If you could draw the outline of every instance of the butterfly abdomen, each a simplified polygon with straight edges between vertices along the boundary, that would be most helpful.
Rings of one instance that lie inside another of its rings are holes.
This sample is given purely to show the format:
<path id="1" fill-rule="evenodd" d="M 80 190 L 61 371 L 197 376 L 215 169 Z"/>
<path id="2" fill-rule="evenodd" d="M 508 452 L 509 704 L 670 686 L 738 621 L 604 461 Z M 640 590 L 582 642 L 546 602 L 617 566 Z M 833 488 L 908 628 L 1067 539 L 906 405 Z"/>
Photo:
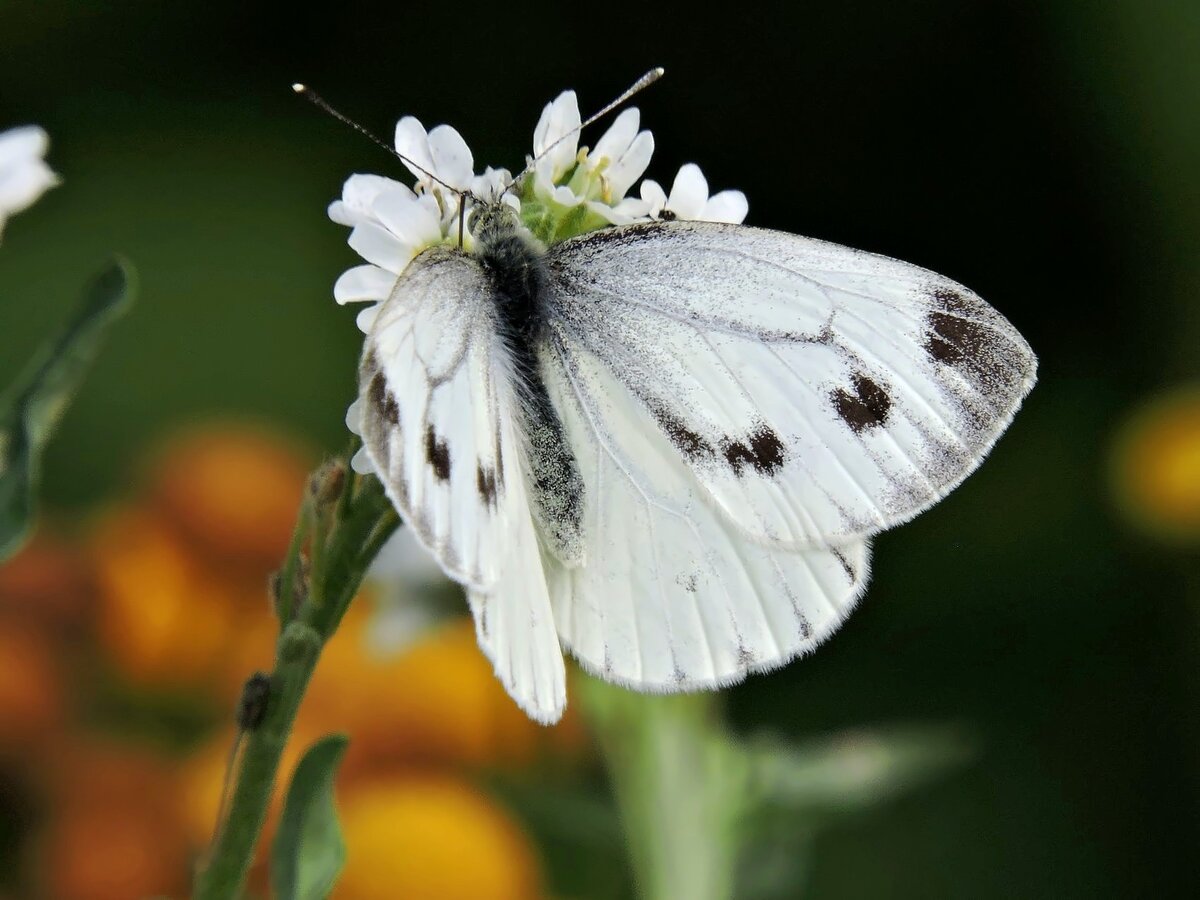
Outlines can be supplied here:
<path id="1" fill-rule="evenodd" d="M 515 382 L 514 391 L 521 407 L 523 429 L 530 459 L 527 469 L 535 516 L 551 549 L 562 562 L 572 564 L 582 558 L 583 482 L 541 374 L 537 348 L 544 338 L 548 312 L 547 276 L 541 253 L 527 242 L 514 227 L 497 226 L 481 229 L 474 252 L 492 288 L 496 330 Z"/>

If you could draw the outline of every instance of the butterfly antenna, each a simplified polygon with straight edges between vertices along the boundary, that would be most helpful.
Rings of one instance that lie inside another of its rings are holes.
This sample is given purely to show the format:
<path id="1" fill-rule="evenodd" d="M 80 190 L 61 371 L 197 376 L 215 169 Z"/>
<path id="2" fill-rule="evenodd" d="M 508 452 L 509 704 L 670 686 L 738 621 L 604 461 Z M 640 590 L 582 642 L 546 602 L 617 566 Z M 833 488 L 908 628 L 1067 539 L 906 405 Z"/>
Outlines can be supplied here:
<path id="1" fill-rule="evenodd" d="M 527 175 L 534 167 L 539 160 L 548 154 L 556 147 L 628 101 L 632 97 L 658 80 L 665 74 L 665 68 L 657 67 L 645 73 L 625 91 L 611 102 L 570 131 L 560 137 L 529 162 L 524 170 L 512 180 L 514 185 Z"/>
<path id="2" fill-rule="evenodd" d="M 373 133 L 337 110 L 308 86 L 300 83 L 296 83 L 291 86 L 295 93 L 307 99 L 323 111 L 363 135 L 409 167 L 416 170 L 432 181 L 439 184 L 460 197 L 460 208 L 462 205 L 461 198 L 470 197 L 476 201 L 480 202 L 470 191 L 457 188 L 449 184 L 396 150 Z"/>

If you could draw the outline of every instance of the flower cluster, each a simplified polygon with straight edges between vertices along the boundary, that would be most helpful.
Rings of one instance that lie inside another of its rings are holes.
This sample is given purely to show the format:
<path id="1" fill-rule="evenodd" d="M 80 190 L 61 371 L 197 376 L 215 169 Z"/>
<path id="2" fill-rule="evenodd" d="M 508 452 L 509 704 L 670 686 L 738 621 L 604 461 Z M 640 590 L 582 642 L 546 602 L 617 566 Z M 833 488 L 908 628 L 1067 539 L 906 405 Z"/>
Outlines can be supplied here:
<path id="1" fill-rule="evenodd" d="M 653 134 L 640 128 L 640 112 L 634 107 L 623 111 L 592 148 L 579 146 L 580 111 L 574 91 L 567 91 L 545 106 L 534 132 L 532 154 L 525 172 L 515 178 L 508 170 L 488 167 L 478 175 L 470 148 L 455 128 L 444 124 L 427 131 L 417 119 L 405 116 L 396 126 L 395 147 L 416 179 L 413 187 L 379 175 L 355 174 L 346 181 L 341 199 L 329 205 L 329 218 L 352 229 L 348 242 L 367 262 L 346 271 L 335 284 L 334 295 L 337 303 L 368 303 L 356 320 L 361 331 L 368 333 L 381 305 L 410 261 L 431 245 L 461 245 L 469 251 L 475 243 L 470 228 L 472 207 L 477 203 L 503 202 L 512 208 L 530 237 L 547 245 L 599 228 L 667 218 L 742 223 L 749 207 L 742 191 L 726 190 L 710 196 L 707 182 L 699 167 L 689 162 L 678 171 L 669 193 L 653 179 L 641 180 L 636 197 L 630 193 L 648 168 L 654 149 Z M 361 412 L 357 402 L 348 409 L 347 425 L 357 434 Z M 365 453 L 359 453 L 354 462 L 356 470 L 371 472 Z"/>
<path id="2" fill-rule="evenodd" d="M 8 217 L 27 208 L 39 198 L 45 191 L 58 183 L 58 178 L 45 162 L 44 157 L 48 147 L 48 137 L 44 130 L 36 126 L 23 126 L 0 133 L 0 233 L 2 233 Z"/>
<path id="3" fill-rule="evenodd" d="M 330 219 L 353 229 L 348 242 L 368 263 L 346 271 L 334 287 L 338 303 L 383 301 L 408 263 L 430 245 L 461 243 L 469 251 L 474 243 L 469 219 L 473 204 L 502 202 L 512 207 L 531 236 L 547 244 L 610 225 L 672 218 L 741 223 L 749 210 L 743 192 L 728 189 L 710 197 L 707 182 L 696 164 L 686 164 L 678 172 L 669 194 L 654 180 L 642 180 L 636 197 L 629 194 L 648 167 L 655 146 L 651 132 L 640 129 L 640 113 L 633 107 L 621 113 L 592 149 L 579 146 L 580 113 L 574 91 L 566 91 L 545 107 L 535 130 L 529 169 L 515 178 L 508 170 L 489 167 L 475 175 L 473 154 L 461 135 L 452 126 L 440 125 L 428 131 L 412 116 L 399 120 L 394 144 L 417 181 L 412 188 L 384 176 L 355 174 L 346 181 L 342 197 L 329 206 Z M 366 331 L 374 317 L 369 309 L 358 322 Z"/>

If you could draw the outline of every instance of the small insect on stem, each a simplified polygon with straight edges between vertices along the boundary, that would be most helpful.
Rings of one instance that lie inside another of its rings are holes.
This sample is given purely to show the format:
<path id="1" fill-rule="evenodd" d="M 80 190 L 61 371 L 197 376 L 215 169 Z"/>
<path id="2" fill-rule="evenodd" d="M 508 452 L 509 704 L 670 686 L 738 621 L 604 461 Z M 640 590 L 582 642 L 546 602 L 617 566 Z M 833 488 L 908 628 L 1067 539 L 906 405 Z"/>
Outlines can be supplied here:
<path id="1" fill-rule="evenodd" d="M 238 730 L 231 745 L 225 768 L 217 816 L 207 855 L 219 840 L 228 815 L 239 758 L 247 734 L 257 729 L 263 722 L 267 713 L 272 685 L 271 675 L 256 670 L 245 682 L 235 712 L 235 720 Z"/>
<path id="2" fill-rule="evenodd" d="M 262 722 L 266 715 L 272 684 L 271 676 L 257 670 L 245 682 L 235 715 L 235 720 L 240 732 L 254 731 Z"/>

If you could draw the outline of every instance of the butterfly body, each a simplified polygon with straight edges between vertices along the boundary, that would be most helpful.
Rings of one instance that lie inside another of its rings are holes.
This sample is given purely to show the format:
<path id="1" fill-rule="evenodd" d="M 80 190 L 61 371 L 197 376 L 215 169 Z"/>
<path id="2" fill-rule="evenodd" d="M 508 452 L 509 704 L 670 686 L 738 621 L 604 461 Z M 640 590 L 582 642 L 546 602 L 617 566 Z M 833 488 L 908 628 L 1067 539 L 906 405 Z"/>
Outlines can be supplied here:
<path id="1" fill-rule="evenodd" d="M 668 220 L 607 228 L 544 247 L 520 229 L 512 212 L 496 204 L 474 214 L 471 252 L 437 246 L 418 255 L 399 278 L 369 334 L 360 371 L 363 441 L 376 470 L 413 532 L 468 591 L 482 646 L 513 697 L 537 719 L 556 719 L 566 701 L 561 644 L 602 677 L 643 690 L 668 691 L 716 687 L 808 652 L 839 626 L 867 584 L 869 537 L 928 508 L 971 472 L 1004 428 L 1034 381 L 1035 357 L 1015 329 L 969 290 L 925 269 L 832 244 L 746 226 Z"/>

